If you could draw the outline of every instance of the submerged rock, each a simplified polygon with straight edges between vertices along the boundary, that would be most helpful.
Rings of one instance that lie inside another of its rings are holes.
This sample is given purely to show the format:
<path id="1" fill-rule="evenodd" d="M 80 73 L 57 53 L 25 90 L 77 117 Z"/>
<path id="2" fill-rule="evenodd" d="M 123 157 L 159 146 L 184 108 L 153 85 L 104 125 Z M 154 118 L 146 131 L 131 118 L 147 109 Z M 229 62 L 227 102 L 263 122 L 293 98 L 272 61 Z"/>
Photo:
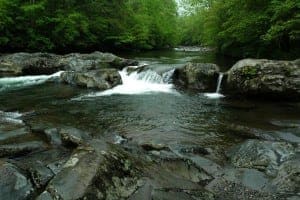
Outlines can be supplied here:
<path id="1" fill-rule="evenodd" d="M 290 159 L 295 156 L 296 150 L 291 144 L 284 142 L 261 141 L 259 140 L 249 140 L 244 143 L 232 149 L 228 154 L 231 160 L 231 162 L 234 166 L 242 168 L 252 168 L 260 170 L 266 171 L 266 173 L 272 176 L 276 175 L 277 170 L 282 163 Z"/>
<path id="2" fill-rule="evenodd" d="M 117 70 L 115 69 L 101 69 L 99 70 L 95 70 L 87 72 L 79 72 L 69 71 L 62 73 L 61 78 L 63 82 L 70 84 L 88 88 L 95 88 L 100 90 L 104 90 L 109 89 L 119 84 L 121 84 L 121 78 Z"/>
<path id="3" fill-rule="evenodd" d="M 182 87 L 203 91 L 215 91 L 219 74 L 219 68 L 217 65 L 209 63 L 189 63 L 181 68 L 177 68 L 174 73 L 173 80 L 176 85 Z"/>
<path id="4" fill-rule="evenodd" d="M 260 59 L 245 59 L 236 63 L 228 72 L 227 82 L 226 87 L 227 92 L 234 94 L 238 94 L 250 96 L 262 96 L 265 98 L 274 98 L 272 97 L 288 99 L 300 99 L 300 64 L 299 60 L 293 61 L 280 61 Z"/>

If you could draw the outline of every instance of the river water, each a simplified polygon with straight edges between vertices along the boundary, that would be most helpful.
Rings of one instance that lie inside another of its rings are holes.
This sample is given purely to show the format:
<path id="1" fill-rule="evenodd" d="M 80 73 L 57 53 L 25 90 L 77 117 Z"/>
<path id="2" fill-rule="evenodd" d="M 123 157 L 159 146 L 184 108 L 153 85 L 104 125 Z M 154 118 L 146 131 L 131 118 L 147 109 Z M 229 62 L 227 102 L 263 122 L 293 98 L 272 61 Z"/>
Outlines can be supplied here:
<path id="1" fill-rule="evenodd" d="M 231 146 L 254 136 L 251 134 L 264 134 L 288 140 L 299 140 L 300 134 L 300 103 L 294 102 L 273 102 L 260 100 L 236 99 L 226 95 L 222 98 L 210 98 L 201 93 L 177 90 L 172 84 L 151 79 L 138 78 L 136 74 L 130 77 L 123 74 L 123 85 L 108 91 L 97 93 L 91 90 L 82 89 L 58 83 L 50 83 L 45 80 L 49 77 L 23 77 L 16 80 L 0 79 L 0 110 L 6 112 L 33 113 L 23 119 L 33 126 L 55 127 L 64 126 L 69 126 L 88 131 L 96 138 L 104 138 L 108 140 L 116 140 L 121 137 L 136 141 L 137 143 L 148 142 L 170 145 L 200 145 L 211 149 L 222 160 L 224 152 Z M 210 62 L 219 63 L 223 72 L 230 67 L 232 61 L 220 60 L 206 52 L 185 52 L 167 51 L 161 52 L 135 53 L 120 56 L 137 59 L 142 63 L 148 64 L 158 71 L 167 71 L 188 62 Z"/>

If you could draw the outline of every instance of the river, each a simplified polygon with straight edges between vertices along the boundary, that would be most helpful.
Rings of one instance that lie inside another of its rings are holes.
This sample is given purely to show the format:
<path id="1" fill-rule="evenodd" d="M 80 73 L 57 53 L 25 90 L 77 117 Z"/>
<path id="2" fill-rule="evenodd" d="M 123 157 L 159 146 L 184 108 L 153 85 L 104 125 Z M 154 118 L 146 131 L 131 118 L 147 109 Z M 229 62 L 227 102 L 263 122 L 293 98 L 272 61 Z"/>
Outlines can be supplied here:
<path id="1" fill-rule="evenodd" d="M 10 85 L 2 79 L 0 94 L 0 111 L 16 113 L 32 113 L 24 117 L 24 121 L 34 127 L 54 127 L 69 126 L 90 132 L 94 138 L 103 139 L 117 143 L 121 140 L 127 140 L 133 143 L 142 144 L 142 143 L 161 144 L 172 147 L 182 146 L 201 146 L 212 152 L 210 158 L 216 162 L 226 165 L 227 161 L 225 153 L 231 147 L 248 139 L 254 138 L 258 135 L 264 135 L 288 141 L 299 140 L 300 134 L 300 103 L 291 102 L 273 102 L 261 100 L 237 99 L 227 96 L 220 98 L 208 98 L 205 94 L 192 91 L 177 90 L 171 83 L 157 83 L 152 80 L 146 81 L 142 78 L 135 82 L 125 81 L 123 87 L 98 93 L 92 90 L 83 89 L 57 83 L 51 83 L 44 81 L 43 77 L 35 78 L 24 77 Z M 187 62 L 211 62 L 218 63 L 223 71 L 229 68 L 232 63 L 217 59 L 208 52 L 190 52 L 166 51 L 164 52 L 157 52 L 122 54 L 121 56 L 136 59 L 156 69 L 164 69 L 179 66 Z"/>

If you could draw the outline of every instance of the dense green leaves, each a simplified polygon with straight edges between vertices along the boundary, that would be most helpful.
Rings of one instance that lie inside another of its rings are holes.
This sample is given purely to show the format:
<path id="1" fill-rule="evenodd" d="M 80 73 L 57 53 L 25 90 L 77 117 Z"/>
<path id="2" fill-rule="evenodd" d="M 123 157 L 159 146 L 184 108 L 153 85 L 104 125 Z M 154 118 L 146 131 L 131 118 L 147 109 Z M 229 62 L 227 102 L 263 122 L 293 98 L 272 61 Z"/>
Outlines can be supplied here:
<path id="1" fill-rule="evenodd" d="M 177 7 L 174 0 L 80 0 L 0 0 L 0 51 L 16 51 L 20 50 L 31 51 L 88 51 L 96 49 L 146 49 L 163 48 L 174 45 L 178 36 L 176 28 L 177 12 Z"/>
<path id="2" fill-rule="evenodd" d="M 185 27 L 186 32 L 183 32 L 183 43 L 192 44 L 204 44 L 216 47 L 218 51 L 224 54 L 241 57 L 278 57 L 279 56 L 283 58 L 287 55 L 291 57 L 299 57 L 300 39 L 300 1 L 294 0 L 247 0 L 243 1 L 237 0 L 186 0 L 197 7 L 188 16 L 183 16 L 182 20 L 186 22 Z"/>

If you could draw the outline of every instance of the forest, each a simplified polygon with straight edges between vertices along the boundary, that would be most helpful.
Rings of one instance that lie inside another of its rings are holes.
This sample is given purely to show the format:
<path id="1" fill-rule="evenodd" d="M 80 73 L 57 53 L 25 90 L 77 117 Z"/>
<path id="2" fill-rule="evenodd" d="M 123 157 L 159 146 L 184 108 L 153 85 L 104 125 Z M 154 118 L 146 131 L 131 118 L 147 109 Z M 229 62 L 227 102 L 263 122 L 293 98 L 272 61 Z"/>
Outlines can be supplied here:
<path id="1" fill-rule="evenodd" d="M 215 48 L 217 53 L 234 57 L 284 57 L 294 58 L 299 55 L 300 33 L 300 2 L 296 0 L 267 0 L 263 1 L 255 0 L 181 0 L 180 6 L 176 0 L 80 0 L 0 0 L 0 52 L 33 51 L 66 52 L 89 52 L 95 50 L 146 50 L 170 48 L 179 45 L 203 45 Z M 184 7 L 184 12 L 178 13 L 178 6 Z"/>

